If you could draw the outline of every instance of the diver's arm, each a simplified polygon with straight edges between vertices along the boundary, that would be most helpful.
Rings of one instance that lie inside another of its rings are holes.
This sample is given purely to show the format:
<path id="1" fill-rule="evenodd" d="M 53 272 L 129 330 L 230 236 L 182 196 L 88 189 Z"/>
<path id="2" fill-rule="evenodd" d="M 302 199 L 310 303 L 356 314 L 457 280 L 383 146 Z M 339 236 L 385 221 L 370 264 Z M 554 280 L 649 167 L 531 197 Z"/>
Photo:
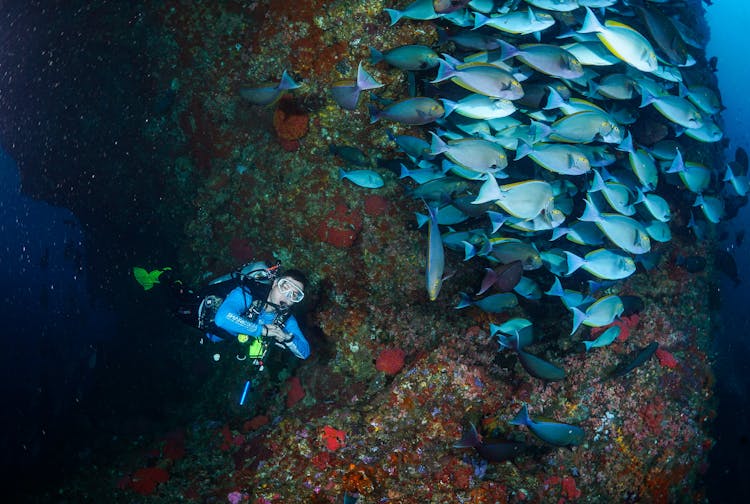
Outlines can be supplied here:
<path id="1" fill-rule="evenodd" d="M 252 302 L 252 295 L 240 287 L 231 291 L 227 296 L 217 311 L 214 322 L 219 327 L 225 330 L 235 336 L 238 334 L 246 334 L 255 337 L 260 337 L 264 325 L 255 323 L 240 314 L 245 312 Z"/>
<path id="2" fill-rule="evenodd" d="M 291 340 L 282 342 L 297 358 L 306 359 L 310 354 L 310 349 L 309 344 L 302 332 L 294 316 L 290 316 L 286 322 L 284 328 L 285 333 L 292 336 Z"/>
<path id="3" fill-rule="evenodd" d="M 301 359 L 306 359 L 310 353 L 309 345 L 302 333 L 294 317 L 290 317 L 286 322 L 283 329 L 274 324 L 268 326 L 268 336 L 280 347 L 289 349 L 295 356 Z"/>

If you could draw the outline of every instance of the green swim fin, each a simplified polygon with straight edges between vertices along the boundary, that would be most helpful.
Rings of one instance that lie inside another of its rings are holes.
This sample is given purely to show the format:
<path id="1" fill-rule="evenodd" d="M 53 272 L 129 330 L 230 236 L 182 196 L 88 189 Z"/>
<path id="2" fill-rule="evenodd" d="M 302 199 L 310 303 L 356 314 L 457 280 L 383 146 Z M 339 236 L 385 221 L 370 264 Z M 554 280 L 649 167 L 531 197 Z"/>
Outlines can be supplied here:
<path id="1" fill-rule="evenodd" d="M 137 282 L 141 285 L 144 290 L 151 290 L 155 284 L 159 283 L 159 278 L 163 272 L 170 270 L 172 269 L 170 267 L 166 267 L 161 270 L 157 269 L 150 272 L 143 268 L 137 267 L 132 267 L 133 274 Z"/>

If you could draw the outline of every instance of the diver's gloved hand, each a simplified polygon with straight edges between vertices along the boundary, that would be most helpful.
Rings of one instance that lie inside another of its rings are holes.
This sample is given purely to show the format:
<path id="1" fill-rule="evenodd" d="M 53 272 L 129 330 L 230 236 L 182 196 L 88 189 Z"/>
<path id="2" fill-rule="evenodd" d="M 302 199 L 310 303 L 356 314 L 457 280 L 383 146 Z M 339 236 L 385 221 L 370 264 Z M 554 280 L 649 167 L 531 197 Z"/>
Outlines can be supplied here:
<path id="1" fill-rule="evenodd" d="M 294 337 L 292 334 L 284 332 L 281 328 L 273 324 L 264 325 L 267 336 L 276 343 L 283 347 L 287 343 L 291 341 Z"/>

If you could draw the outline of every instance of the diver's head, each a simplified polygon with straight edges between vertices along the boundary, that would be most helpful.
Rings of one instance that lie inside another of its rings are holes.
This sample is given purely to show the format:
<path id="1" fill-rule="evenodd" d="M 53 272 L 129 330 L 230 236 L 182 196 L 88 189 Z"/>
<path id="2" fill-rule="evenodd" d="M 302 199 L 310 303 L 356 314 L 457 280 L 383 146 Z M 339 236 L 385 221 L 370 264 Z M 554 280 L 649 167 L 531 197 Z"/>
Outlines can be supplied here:
<path id="1" fill-rule="evenodd" d="M 307 282 L 305 275 L 301 271 L 294 269 L 283 271 L 274 281 L 268 296 L 268 302 L 274 305 L 284 308 L 288 308 L 292 305 L 301 301 L 304 297 L 304 292 Z"/>

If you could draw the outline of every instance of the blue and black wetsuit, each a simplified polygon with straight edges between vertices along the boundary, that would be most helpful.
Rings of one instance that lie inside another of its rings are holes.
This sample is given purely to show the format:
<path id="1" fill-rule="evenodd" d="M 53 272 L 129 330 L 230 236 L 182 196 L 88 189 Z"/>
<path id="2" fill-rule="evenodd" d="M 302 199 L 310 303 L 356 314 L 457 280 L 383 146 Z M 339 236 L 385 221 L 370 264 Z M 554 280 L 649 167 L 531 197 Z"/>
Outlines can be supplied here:
<path id="1" fill-rule="evenodd" d="M 293 337 L 282 345 L 287 348 L 298 358 L 305 359 L 311 354 L 309 344 L 304 336 L 295 317 L 286 311 L 269 311 L 266 301 L 271 286 L 257 282 L 251 282 L 241 285 L 234 281 L 229 281 L 211 285 L 197 294 L 181 284 L 167 282 L 168 287 L 176 301 L 175 313 L 184 322 L 206 333 L 207 337 L 215 342 L 231 339 L 236 340 L 239 334 L 245 334 L 251 337 L 261 338 L 264 325 L 275 323 Z"/>

